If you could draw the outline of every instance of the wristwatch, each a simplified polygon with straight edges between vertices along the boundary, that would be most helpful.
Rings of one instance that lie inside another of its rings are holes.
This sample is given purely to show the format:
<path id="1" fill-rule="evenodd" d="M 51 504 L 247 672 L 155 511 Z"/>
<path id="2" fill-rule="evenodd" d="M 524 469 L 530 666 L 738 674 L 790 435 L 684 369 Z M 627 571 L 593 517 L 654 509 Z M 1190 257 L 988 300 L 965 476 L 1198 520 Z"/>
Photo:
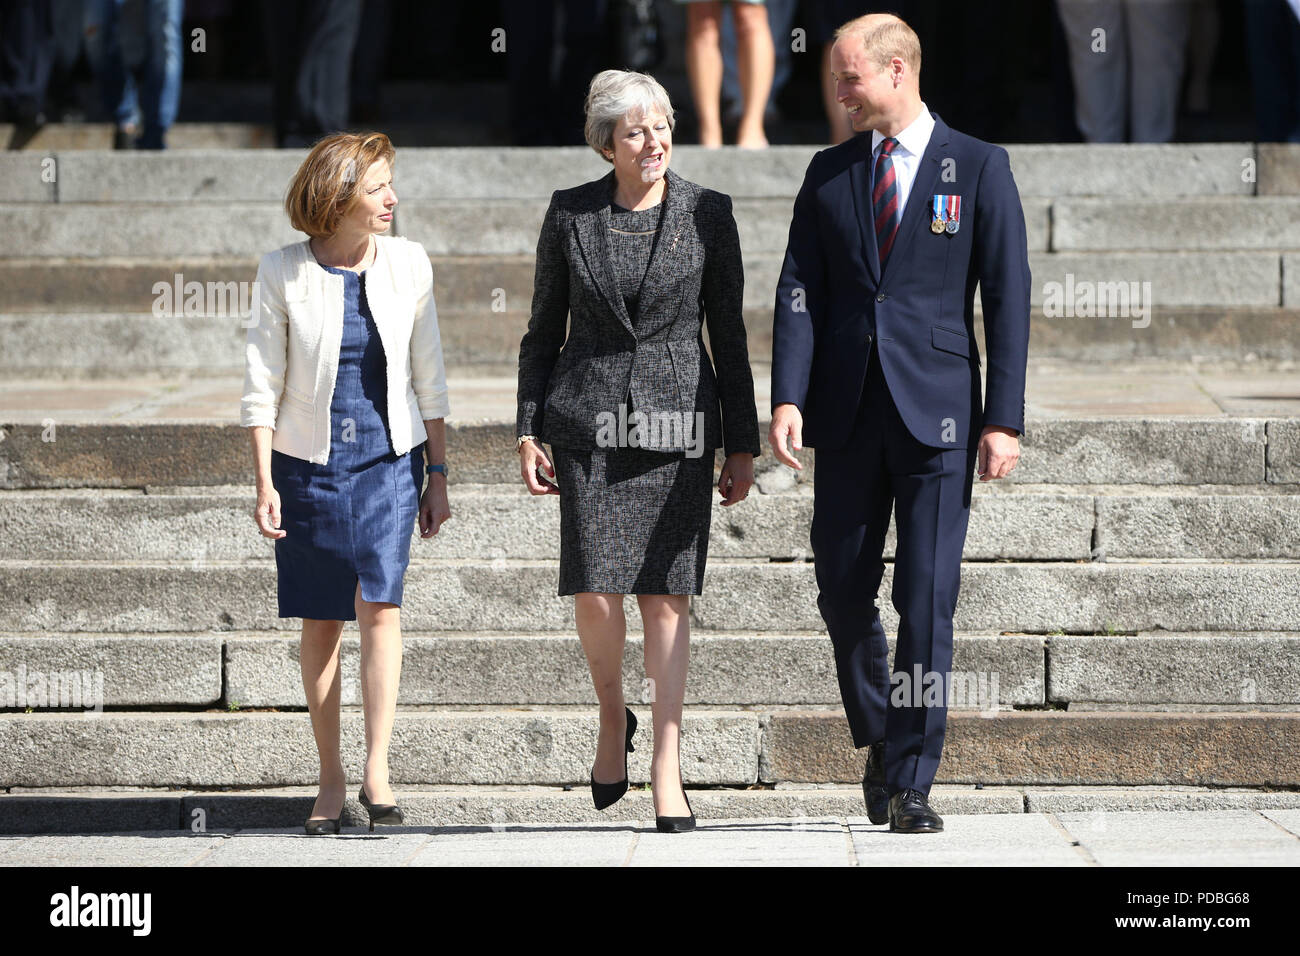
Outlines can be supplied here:
<path id="1" fill-rule="evenodd" d="M 516 438 L 516 452 L 518 453 L 521 448 L 523 443 L 530 440 L 537 441 L 537 436 L 533 435 L 523 435 Z"/>
<path id="2" fill-rule="evenodd" d="M 445 477 L 447 477 L 448 472 L 446 463 L 442 464 L 427 465 L 425 474 L 440 473 Z"/>

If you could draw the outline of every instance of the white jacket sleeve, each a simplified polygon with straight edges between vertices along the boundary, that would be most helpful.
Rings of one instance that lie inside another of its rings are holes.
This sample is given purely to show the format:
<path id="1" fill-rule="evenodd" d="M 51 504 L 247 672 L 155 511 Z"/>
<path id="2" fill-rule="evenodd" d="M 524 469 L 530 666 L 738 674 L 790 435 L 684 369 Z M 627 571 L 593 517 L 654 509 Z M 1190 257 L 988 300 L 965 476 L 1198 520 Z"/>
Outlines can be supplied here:
<path id="1" fill-rule="evenodd" d="M 263 426 L 275 428 L 287 362 L 287 315 L 282 276 L 279 269 L 280 253 L 274 252 L 263 256 L 260 262 L 252 296 L 252 310 L 247 322 L 244 389 L 241 404 L 240 422 L 242 427 Z"/>
<path id="2" fill-rule="evenodd" d="M 416 304 L 410 344 L 410 356 L 413 387 L 421 417 L 426 420 L 447 418 L 449 409 L 444 363 L 433 290 L 433 275 L 430 260 L 422 245 L 412 241 L 408 250 L 412 258 L 411 271 L 415 287 Z"/>

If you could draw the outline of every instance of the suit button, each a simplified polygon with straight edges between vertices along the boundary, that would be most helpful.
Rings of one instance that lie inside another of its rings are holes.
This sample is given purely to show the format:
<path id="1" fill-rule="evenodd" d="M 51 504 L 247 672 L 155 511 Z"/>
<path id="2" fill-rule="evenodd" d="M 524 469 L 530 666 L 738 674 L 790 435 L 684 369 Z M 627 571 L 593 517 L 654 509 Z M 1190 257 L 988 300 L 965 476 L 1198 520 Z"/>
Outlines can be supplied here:
<path id="1" fill-rule="evenodd" d="M 884 302 L 887 297 L 884 293 L 879 293 L 876 299 L 877 302 Z"/>

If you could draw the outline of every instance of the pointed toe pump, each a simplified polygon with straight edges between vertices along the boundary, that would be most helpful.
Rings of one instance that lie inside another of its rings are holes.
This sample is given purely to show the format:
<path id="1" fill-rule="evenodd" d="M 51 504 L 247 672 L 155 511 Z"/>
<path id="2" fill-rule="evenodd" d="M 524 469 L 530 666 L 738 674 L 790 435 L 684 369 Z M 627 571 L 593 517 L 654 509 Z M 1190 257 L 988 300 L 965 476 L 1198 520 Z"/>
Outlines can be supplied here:
<path id="1" fill-rule="evenodd" d="M 310 835 L 319 835 L 340 834 L 341 828 L 342 810 L 336 819 L 325 818 L 321 819 L 308 819 L 305 823 L 305 834 Z"/>
<path id="2" fill-rule="evenodd" d="M 594 805 L 597 810 L 603 810 L 616 802 L 627 792 L 629 784 L 627 770 L 627 753 L 635 751 L 632 742 L 637 725 L 637 720 L 634 713 L 625 708 L 627 720 L 625 759 L 625 772 L 622 780 L 612 783 L 600 783 L 594 780 L 594 773 L 591 777 L 591 788 Z"/>
<path id="3" fill-rule="evenodd" d="M 697 822 L 689 801 L 689 797 L 683 786 L 683 793 L 690 816 L 683 817 L 656 816 L 656 829 L 662 833 L 681 833 L 695 831 Z"/>
<path id="4" fill-rule="evenodd" d="M 376 825 L 399 825 L 403 823 L 403 815 L 400 807 L 394 804 L 372 804 L 366 794 L 363 785 L 359 791 L 359 799 L 369 816 L 369 832 L 373 832 Z"/>

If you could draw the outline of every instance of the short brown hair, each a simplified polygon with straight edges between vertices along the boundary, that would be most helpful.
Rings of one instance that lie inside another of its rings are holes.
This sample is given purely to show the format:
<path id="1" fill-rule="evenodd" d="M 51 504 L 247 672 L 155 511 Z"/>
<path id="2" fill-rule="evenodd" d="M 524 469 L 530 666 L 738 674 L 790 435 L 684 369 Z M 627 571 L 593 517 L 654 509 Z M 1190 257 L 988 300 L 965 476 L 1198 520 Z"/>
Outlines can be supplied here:
<path id="1" fill-rule="evenodd" d="M 361 180 L 374 163 L 385 159 L 391 166 L 395 158 L 395 150 L 387 136 L 378 132 L 357 133 L 340 133 L 326 137 L 315 143 L 294 176 L 287 190 L 284 206 L 294 228 L 315 238 L 329 238 L 336 231 L 341 220 L 357 201 Z"/>
<path id="2" fill-rule="evenodd" d="M 868 14 L 857 18 L 841 26 L 835 31 L 834 39 L 838 40 L 845 36 L 855 35 L 860 37 L 869 61 L 880 70 L 887 69 L 892 58 L 900 57 L 919 78 L 921 67 L 921 46 L 918 36 L 908 24 L 900 18 L 892 16 L 872 27 L 867 24 L 871 17 L 879 15 Z"/>

